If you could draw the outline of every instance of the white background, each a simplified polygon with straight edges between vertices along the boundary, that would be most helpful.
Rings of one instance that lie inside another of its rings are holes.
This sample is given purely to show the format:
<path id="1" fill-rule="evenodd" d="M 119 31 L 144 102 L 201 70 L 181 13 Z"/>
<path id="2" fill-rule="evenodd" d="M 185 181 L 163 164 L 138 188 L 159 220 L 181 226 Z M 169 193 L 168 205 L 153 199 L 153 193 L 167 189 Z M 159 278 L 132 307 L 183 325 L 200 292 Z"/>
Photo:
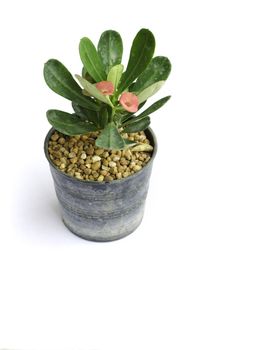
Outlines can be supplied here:
<path id="1" fill-rule="evenodd" d="M 222 1 L 79 1 L 10 1 L 0 3 L 0 85 L 1 93 L 0 182 L 1 186 L 0 283 L 0 348 L 28 350 L 181 350 L 211 350 L 270 349 L 270 237 L 270 168 L 269 164 L 270 25 L 269 1 L 230 0 Z M 42 79 L 43 63 L 50 58 L 58 58 L 75 74 L 81 71 L 78 47 L 79 38 L 89 36 L 96 44 L 103 29 L 114 29 L 120 32 L 124 41 L 126 62 L 131 42 L 137 31 L 143 27 L 151 29 L 157 38 L 156 54 L 169 56 L 174 66 L 171 76 L 156 99 L 172 93 L 172 100 L 152 117 L 152 126 L 159 140 L 159 152 L 155 161 L 143 224 L 134 234 L 117 242 L 102 244 L 87 242 L 72 235 L 62 224 L 49 169 L 43 154 L 43 140 L 49 128 L 45 115 L 46 109 L 55 108 L 69 110 L 71 104 L 49 90 Z"/>

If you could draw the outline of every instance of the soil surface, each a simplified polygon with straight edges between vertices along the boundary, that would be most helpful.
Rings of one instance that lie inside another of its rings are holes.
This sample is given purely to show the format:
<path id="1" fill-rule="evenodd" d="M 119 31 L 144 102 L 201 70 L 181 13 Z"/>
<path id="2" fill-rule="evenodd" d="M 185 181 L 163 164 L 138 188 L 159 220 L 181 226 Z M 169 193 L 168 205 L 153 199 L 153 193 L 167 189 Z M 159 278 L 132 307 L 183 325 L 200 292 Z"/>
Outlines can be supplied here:
<path id="1" fill-rule="evenodd" d="M 124 150 L 107 150 L 96 147 L 94 142 L 99 133 L 93 132 L 86 135 L 68 136 L 62 134 L 58 132 L 54 132 L 50 138 L 48 150 L 50 158 L 54 164 L 59 170 L 80 180 L 97 181 L 101 182 L 106 181 L 111 181 L 125 178 L 139 171 L 149 162 L 153 148 L 151 145 L 144 132 L 128 134 L 124 134 L 123 137 L 138 143 Z"/>

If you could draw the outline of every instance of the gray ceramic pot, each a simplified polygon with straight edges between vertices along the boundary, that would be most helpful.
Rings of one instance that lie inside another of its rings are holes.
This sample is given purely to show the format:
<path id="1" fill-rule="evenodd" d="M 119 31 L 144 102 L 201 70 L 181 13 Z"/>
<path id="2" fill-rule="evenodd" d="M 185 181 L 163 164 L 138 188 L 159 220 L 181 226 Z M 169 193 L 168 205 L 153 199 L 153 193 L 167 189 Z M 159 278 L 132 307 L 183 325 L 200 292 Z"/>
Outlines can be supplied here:
<path id="1" fill-rule="evenodd" d="M 49 163 L 54 183 L 57 196 L 61 207 L 63 222 L 70 231 L 84 239 L 96 241 L 112 241 L 126 236 L 133 232 L 141 223 L 143 216 L 145 202 L 148 190 L 153 161 L 157 151 L 157 144 L 155 136 L 152 130 L 149 127 L 145 132 L 154 149 L 151 159 L 145 167 L 139 172 L 124 179 L 107 182 L 102 182 L 79 180 L 60 171 L 52 162 L 48 153 L 48 142 L 54 130 L 53 127 L 48 133 L 45 140 L 44 148 L 46 157 Z"/>

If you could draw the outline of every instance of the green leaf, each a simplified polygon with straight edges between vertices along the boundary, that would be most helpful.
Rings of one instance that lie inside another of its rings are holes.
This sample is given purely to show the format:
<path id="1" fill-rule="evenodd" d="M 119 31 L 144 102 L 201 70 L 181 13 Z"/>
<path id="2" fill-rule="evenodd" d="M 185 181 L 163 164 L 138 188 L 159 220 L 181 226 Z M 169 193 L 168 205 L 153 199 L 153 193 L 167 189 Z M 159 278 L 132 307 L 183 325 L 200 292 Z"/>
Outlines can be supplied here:
<path id="1" fill-rule="evenodd" d="M 91 122 L 97 126 L 98 126 L 98 113 L 100 112 L 93 111 L 80 106 L 77 104 L 73 102 L 72 101 L 72 106 L 75 113 L 78 117 L 83 120 L 87 120 L 90 122 Z"/>
<path id="2" fill-rule="evenodd" d="M 159 81 L 148 87 L 138 94 L 139 103 L 141 103 L 145 101 L 150 97 L 152 96 L 159 91 L 162 86 L 163 86 L 164 82 L 165 81 Z"/>
<path id="3" fill-rule="evenodd" d="M 127 68 L 123 75 L 120 83 L 119 90 L 121 92 L 125 90 L 146 68 L 151 60 L 153 56 L 155 47 L 155 39 L 153 35 L 149 30 L 145 29 L 141 29 L 137 34 L 133 42 L 131 49 L 128 63 Z"/>
<path id="4" fill-rule="evenodd" d="M 153 150 L 153 146 L 149 144 L 145 143 L 138 143 L 138 144 L 130 150 L 133 152 L 152 152 Z"/>
<path id="5" fill-rule="evenodd" d="M 130 139 L 123 138 L 123 139 L 125 143 L 125 148 L 127 148 L 131 147 L 138 144 L 137 143 L 137 142 L 129 140 Z"/>
<path id="6" fill-rule="evenodd" d="M 135 113 L 131 112 L 128 112 L 128 113 L 124 110 L 122 111 L 126 112 L 124 114 L 120 116 L 120 119 L 121 123 L 125 123 L 128 120 L 133 118 Z M 146 101 L 145 101 L 142 103 L 138 106 L 138 111 L 145 105 Z"/>
<path id="7" fill-rule="evenodd" d="M 101 109 L 98 113 L 99 117 L 99 121 L 98 121 L 100 126 L 101 126 L 102 129 L 104 129 L 108 123 L 109 117 L 107 106 L 104 105 L 103 109 L 102 107 Z"/>
<path id="8" fill-rule="evenodd" d="M 45 63 L 44 68 L 44 72 L 43 70 L 45 80 L 47 84 L 53 91 L 62 96 L 81 105 L 81 106 L 90 108 L 93 110 L 99 110 L 99 106 L 93 102 L 90 98 L 83 96 L 81 88 L 73 78 L 71 74 L 62 63 L 55 59 L 51 59 Z"/>
<path id="9" fill-rule="evenodd" d="M 97 131 L 97 130 L 96 126 L 88 122 L 80 120 L 78 116 L 74 115 L 58 110 L 48 110 L 47 113 L 47 118 L 50 124 L 57 130 L 62 133 L 66 135 L 71 135 L 69 136 L 85 134 L 91 131 Z"/>
<path id="10" fill-rule="evenodd" d="M 77 78 L 81 85 L 86 91 L 88 93 L 92 96 L 104 103 L 105 103 L 113 107 L 113 106 L 108 96 L 103 95 L 96 87 L 96 86 L 92 84 L 85 79 L 78 75 L 75 75 L 76 79 Z"/>
<path id="11" fill-rule="evenodd" d="M 133 124 L 133 123 L 145 118 L 145 116 L 142 117 L 138 116 L 131 116 L 131 118 L 122 123 L 124 124 L 121 124 L 125 127 L 131 124 Z"/>
<path id="12" fill-rule="evenodd" d="M 111 82 L 113 82 L 112 83 L 116 92 L 118 85 L 118 84 L 122 75 L 124 67 L 122 64 L 118 64 L 118 65 L 113 66 L 110 70 L 108 74 L 107 80 Z"/>
<path id="13" fill-rule="evenodd" d="M 123 51 L 123 45 L 121 37 L 119 33 L 115 31 L 111 30 L 110 30 L 103 32 L 99 40 L 98 47 L 98 52 L 102 62 L 105 69 L 106 74 L 109 74 L 108 73 L 112 67 L 121 63 Z"/>
<path id="14" fill-rule="evenodd" d="M 105 73 L 103 65 L 95 47 L 91 40 L 85 37 L 81 39 L 79 46 L 79 51 L 82 62 L 85 68 L 91 77 L 97 82 L 106 80 L 106 73 Z"/>
<path id="15" fill-rule="evenodd" d="M 150 124 L 150 117 L 146 116 L 145 117 L 137 119 L 138 118 L 134 118 L 134 120 L 129 122 L 127 126 L 125 126 L 123 131 L 127 133 L 132 133 L 142 131 L 146 129 Z"/>
<path id="16" fill-rule="evenodd" d="M 141 117 L 149 115 L 154 112 L 158 110 L 160 108 L 169 100 L 171 96 L 167 96 L 159 100 L 154 103 L 143 112 L 137 116 L 140 117 Z"/>
<path id="17" fill-rule="evenodd" d="M 118 149 L 122 149 L 125 147 L 125 143 L 122 137 L 118 131 L 118 130 L 113 122 L 111 122 L 103 129 L 98 138 L 97 138 L 95 143 L 97 147 L 103 148 L 106 149 L 114 149 L 114 150 Z"/>
<path id="18" fill-rule="evenodd" d="M 160 81 L 165 81 L 168 77 L 170 73 L 171 69 L 171 64 L 168 58 L 166 57 L 160 56 L 156 56 L 158 57 L 153 58 L 147 67 L 138 78 L 134 85 L 132 87 L 132 91 L 139 92 L 143 90 L 153 84 Z"/>
<path id="19" fill-rule="evenodd" d="M 95 83 L 95 81 L 89 74 L 85 68 L 84 66 L 82 69 L 82 77 L 87 80 L 91 83 Z"/>

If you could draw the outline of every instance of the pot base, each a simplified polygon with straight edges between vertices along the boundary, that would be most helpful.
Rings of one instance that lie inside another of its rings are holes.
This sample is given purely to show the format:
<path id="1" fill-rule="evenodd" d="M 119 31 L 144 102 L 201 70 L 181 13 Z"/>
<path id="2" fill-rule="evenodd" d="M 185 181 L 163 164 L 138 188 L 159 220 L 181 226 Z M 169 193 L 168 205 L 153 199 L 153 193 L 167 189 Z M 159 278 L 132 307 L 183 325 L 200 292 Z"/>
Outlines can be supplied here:
<path id="1" fill-rule="evenodd" d="M 62 220 L 67 229 L 72 233 L 78 237 L 88 241 L 99 242 L 109 242 L 119 240 L 126 237 L 127 236 L 134 232 L 140 225 L 142 221 L 142 218 L 141 220 L 137 226 L 130 231 L 120 235 L 110 236 L 110 238 L 105 234 L 107 237 L 101 238 L 103 237 L 97 236 L 87 235 L 83 235 L 77 232 L 76 232 L 70 227 L 68 225 L 62 217 Z"/>

